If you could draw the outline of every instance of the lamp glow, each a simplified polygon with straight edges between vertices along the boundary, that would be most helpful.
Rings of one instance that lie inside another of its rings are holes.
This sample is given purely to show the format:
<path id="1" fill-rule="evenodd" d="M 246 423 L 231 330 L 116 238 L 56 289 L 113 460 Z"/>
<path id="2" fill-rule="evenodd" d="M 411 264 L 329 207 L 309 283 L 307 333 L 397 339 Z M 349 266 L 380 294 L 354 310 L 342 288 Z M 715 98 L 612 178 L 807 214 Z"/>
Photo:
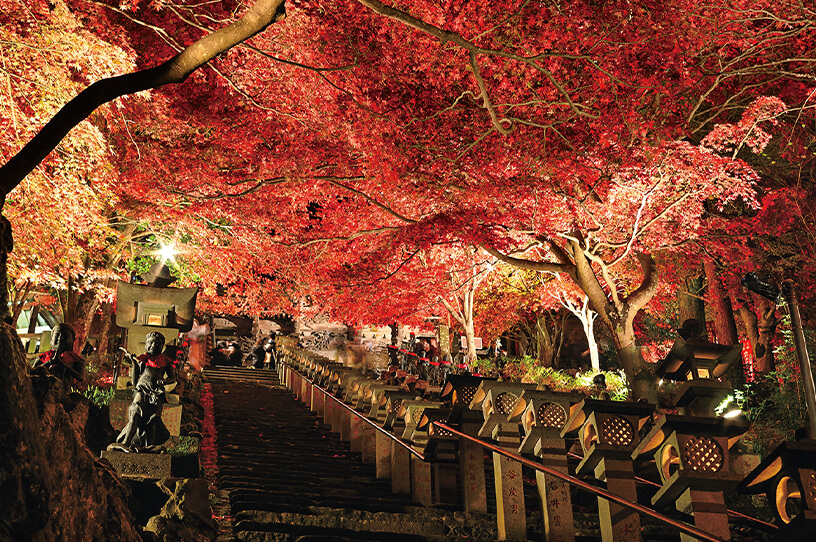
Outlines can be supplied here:
<path id="1" fill-rule="evenodd" d="M 156 253 L 159 257 L 161 262 L 172 261 L 170 262 L 175 262 L 175 256 L 178 252 L 173 244 L 166 245 L 162 244 L 161 249 Z"/>

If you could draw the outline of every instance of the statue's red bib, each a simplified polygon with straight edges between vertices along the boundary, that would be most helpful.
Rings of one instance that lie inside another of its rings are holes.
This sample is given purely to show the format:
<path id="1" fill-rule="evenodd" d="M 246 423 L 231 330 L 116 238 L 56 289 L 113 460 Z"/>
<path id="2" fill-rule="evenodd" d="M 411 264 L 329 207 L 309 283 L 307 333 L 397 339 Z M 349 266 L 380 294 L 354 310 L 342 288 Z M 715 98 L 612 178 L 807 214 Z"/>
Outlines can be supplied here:
<path id="1" fill-rule="evenodd" d="M 155 356 L 151 356 L 147 354 L 143 354 L 138 357 L 139 361 L 143 363 L 148 367 L 159 368 L 159 369 L 167 367 L 172 364 L 172 360 L 168 357 L 163 354 L 160 354 Z"/>

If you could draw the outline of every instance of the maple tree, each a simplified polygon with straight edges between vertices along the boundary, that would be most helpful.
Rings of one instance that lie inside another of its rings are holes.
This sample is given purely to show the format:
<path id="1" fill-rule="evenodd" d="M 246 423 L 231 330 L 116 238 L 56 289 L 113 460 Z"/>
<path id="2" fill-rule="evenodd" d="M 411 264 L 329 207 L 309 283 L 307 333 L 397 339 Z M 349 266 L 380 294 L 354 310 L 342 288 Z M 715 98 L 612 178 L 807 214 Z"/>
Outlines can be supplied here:
<path id="1" fill-rule="evenodd" d="M 427 305 L 444 280 L 443 265 L 423 293 L 407 284 L 411 266 L 399 266 L 411 254 L 426 254 L 438 242 L 484 247 L 511 264 L 568 274 L 588 296 L 601 321 L 616 338 L 619 355 L 633 383 L 644 368 L 631 322 L 654 296 L 672 289 L 654 274 L 668 250 L 696 255 L 730 219 L 712 212 L 718 205 L 756 207 L 753 189 L 761 180 L 747 164 L 746 148 L 763 142 L 773 118 L 807 117 L 813 60 L 813 11 L 798 2 L 627 2 L 507 3 L 499 7 L 452 1 L 443 6 L 420 2 L 336 1 L 290 4 L 287 19 L 222 54 L 178 88 L 165 87 L 129 104 L 131 125 L 111 126 L 109 139 L 116 147 L 119 196 L 161 227 L 183 234 L 189 259 L 212 307 L 239 304 L 247 313 L 276 305 L 293 310 L 346 310 L 373 318 L 383 304 L 355 310 L 353 302 L 377 301 L 389 288 L 352 298 L 331 291 L 338 272 L 368 274 L 374 261 L 408 288 L 401 305 Z M 136 52 L 138 67 L 155 66 L 242 14 L 235 3 L 158 2 L 156 11 L 143 1 L 124 6 L 76 0 L 71 7 L 94 15 L 87 23 L 95 34 Z M 794 123 L 797 144 L 785 150 L 791 157 L 809 145 Z M 218 296 L 218 284 L 229 286 L 227 296 Z"/>

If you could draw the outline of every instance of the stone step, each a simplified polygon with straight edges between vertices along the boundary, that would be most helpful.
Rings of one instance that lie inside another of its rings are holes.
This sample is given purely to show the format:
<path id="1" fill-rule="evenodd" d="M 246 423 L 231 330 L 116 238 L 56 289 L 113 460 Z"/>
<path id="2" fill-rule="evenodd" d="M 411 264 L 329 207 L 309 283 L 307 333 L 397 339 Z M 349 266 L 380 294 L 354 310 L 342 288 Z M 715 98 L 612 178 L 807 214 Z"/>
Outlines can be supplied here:
<path id="1" fill-rule="evenodd" d="M 457 529 L 462 530 L 462 519 L 453 520 L 453 512 L 417 507 L 408 496 L 392 494 L 389 480 L 376 479 L 374 465 L 362 463 L 360 454 L 350 451 L 348 442 L 344 442 L 287 390 L 275 385 L 275 378 L 262 379 L 250 374 L 258 371 L 236 368 L 219 368 L 206 373 L 213 393 L 218 461 L 218 492 L 226 496 L 233 521 L 230 531 L 236 540 L 259 541 L 355 540 L 422 541 L 458 540 Z M 488 535 L 476 537 L 462 531 L 471 540 L 495 540 L 494 516 L 487 516 L 482 522 Z"/>
<path id="2" fill-rule="evenodd" d="M 288 523 L 253 522 L 244 520 L 236 523 L 234 531 L 239 540 L 250 542 L 280 542 L 285 539 L 300 542 L 364 542 L 368 541 L 391 542 L 424 542 L 429 539 L 422 536 L 386 531 L 381 532 L 365 531 L 357 527 L 350 529 L 335 528 L 312 525 L 305 526 Z"/>
<path id="3" fill-rule="evenodd" d="M 313 508 L 311 514 L 270 512 L 254 510 L 239 513 L 236 517 L 239 525 L 278 525 L 283 524 L 300 526 L 305 529 L 330 529 L 360 531 L 363 540 L 381 540 L 376 535 L 389 535 L 388 540 L 492 540 L 495 535 L 492 525 L 494 519 L 491 515 L 476 516 L 459 512 L 447 512 L 432 508 L 416 507 L 408 507 L 404 513 L 369 512 L 350 509 Z M 328 536 L 331 531 L 325 530 L 321 533 Z"/>

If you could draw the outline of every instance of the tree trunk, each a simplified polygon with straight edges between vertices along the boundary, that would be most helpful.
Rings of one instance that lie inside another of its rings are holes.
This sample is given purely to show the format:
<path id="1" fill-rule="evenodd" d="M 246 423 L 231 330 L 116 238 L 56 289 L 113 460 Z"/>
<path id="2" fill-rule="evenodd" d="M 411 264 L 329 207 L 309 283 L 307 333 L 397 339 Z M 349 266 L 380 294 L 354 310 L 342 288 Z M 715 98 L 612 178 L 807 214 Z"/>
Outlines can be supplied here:
<path id="1" fill-rule="evenodd" d="M 98 306 L 98 302 L 95 289 L 68 296 L 64 314 L 64 322 L 72 326 L 75 332 L 75 339 L 74 350 L 77 351 L 83 347 L 94 315 Z"/>
<path id="2" fill-rule="evenodd" d="M 591 317 L 587 322 L 582 322 L 587 340 L 589 349 L 591 366 L 594 372 L 600 371 L 600 367 L 598 345 L 594 335 L 594 321 Z"/>
<path id="3" fill-rule="evenodd" d="M 112 322 L 112 303 L 108 302 L 102 304 L 101 325 L 97 350 L 100 356 L 106 354 L 108 350 L 109 339 L 109 335 Z"/>
<path id="4" fill-rule="evenodd" d="M 714 318 L 714 328 L 715 338 L 714 342 L 727 345 L 732 345 L 737 344 L 739 340 L 733 308 L 730 297 L 728 297 L 719 279 L 715 263 L 712 258 L 707 258 L 704 263 L 707 286 L 707 301 L 712 310 Z"/>
<path id="5" fill-rule="evenodd" d="M 470 367 L 472 367 L 477 358 L 475 344 L 475 335 L 472 318 L 469 323 L 469 325 L 463 324 L 464 331 L 467 345 L 467 351 L 465 359 L 465 363 Z"/>
<path id="6" fill-rule="evenodd" d="M 767 373 L 775 370 L 775 362 L 772 342 L 776 327 L 779 322 L 775 314 L 775 305 L 763 299 L 759 306 L 759 316 L 750 308 L 744 305 L 738 310 L 746 328 L 746 332 L 751 343 L 755 361 L 754 368 L 756 372 Z"/>
<path id="7" fill-rule="evenodd" d="M 653 373 L 650 368 L 645 362 L 639 348 L 633 340 L 628 346 L 621 346 L 617 348 L 618 359 L 623 369 L 631 388 L 634 399 L 638 399 L 645 398 L 651 403 L 657 404 L 658 400 L 657 391 L 657 383 Z"/>
<path id="8" fill-rule="evenodd" d="M 643 358 L 634 340 L 633 321 L 636 315 L 654 296 L 657 290 L 658 276 L 656 263 L 649 253 L 638 252 L 636 256 L 643 272 L 643 278 L 639 286 L 633 290 L 621 290 L 609 274 L 609 269 L 597 256 L 585 251 L 579 234 L 574 238 L 570 238 L 564 247 L 552 242 L 548 246 L 559 262 L 537 262 L 509 256 L 491 247 L 484 247 L 487 252 L 508 264 L 524 269 L 553 273 L 567 273 L 588 298 L 590 307 L 597 313 L 613 337 L 620 362 L 632 387 L 633 399 L 646 398 L 651 401 L 657 401 L 656 380 L 652 371 Z M 608 288 L 601 286 L 597 267 Z"/>
<path id="9" fill-rule="evenodd" d="M 33 285 L 32 280 L 26 280 L 24 288 L 21 290 L 15 288 L 15 295 L 12 304 L 11 325 L 16 328 L 18 319 L 22 311 L 27 299 Z M 32 315 L 34 313 L 32 307 Z"/>
<path id="10" fill-rule="evenodd" d="M 537 364 L 544 367 L 554 367 L 554 353 L 555 349 L 554 342 L 547 325 L 546 315 L 539 315 L 536 317 L 535 328 L 536 352 Z"/>
<path id="11" fill-rule="evenodd" d="M 694 319 L 701 323 L 701 333 L 703 336 L 697 338 L 707 340 L 707 336 L 705 322 L 706 322 L 705 307 L 702 296 L 704 284 L 702 275 L 695 276 L 687 277 L 680 286 L 677 293 L 678 303 L 678 313 L 677 321 L 678 325 L 682 325 L 685 320 Z"/>

